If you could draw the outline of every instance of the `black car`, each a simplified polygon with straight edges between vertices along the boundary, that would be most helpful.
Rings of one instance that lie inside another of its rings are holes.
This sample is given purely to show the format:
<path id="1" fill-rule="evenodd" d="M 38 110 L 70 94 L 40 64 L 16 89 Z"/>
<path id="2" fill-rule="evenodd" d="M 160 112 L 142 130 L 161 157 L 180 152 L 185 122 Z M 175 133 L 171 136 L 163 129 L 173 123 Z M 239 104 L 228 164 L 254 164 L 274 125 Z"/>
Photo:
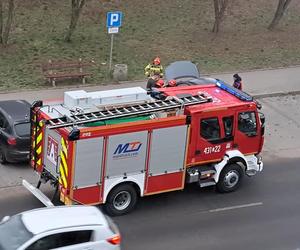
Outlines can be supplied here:
<path id="1" fill-rule="evenodd" d="M 27 101 L 21 100 L 9 100 L 7 101 L 0 101 L 0 163 L 25 161 L 29 160 L 30 140 L 30 105 Z"/>

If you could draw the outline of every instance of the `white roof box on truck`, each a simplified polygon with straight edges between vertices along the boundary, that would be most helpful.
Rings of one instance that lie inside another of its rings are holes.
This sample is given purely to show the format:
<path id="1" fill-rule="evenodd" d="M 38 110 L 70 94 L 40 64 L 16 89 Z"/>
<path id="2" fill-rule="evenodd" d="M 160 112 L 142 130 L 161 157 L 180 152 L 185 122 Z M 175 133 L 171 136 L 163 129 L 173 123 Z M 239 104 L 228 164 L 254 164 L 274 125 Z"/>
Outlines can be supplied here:
<path id="1" fill-rule="evenodd" d="M 85 90 L 69 91 L 64 93 L 64 105 L 68 108 L 80 107 L 84 109 L 88 108 L 92 108 L 94 106 L 100 106 L 120 104 L 136 102 L 145 102 L 151 100 L 151 96 L 147 95 L 147 91 L 140 87 L 131 87 L 133 88 L 128 88 L 109 90 L 103 91 L 89 92 L 83 91 Z"/>

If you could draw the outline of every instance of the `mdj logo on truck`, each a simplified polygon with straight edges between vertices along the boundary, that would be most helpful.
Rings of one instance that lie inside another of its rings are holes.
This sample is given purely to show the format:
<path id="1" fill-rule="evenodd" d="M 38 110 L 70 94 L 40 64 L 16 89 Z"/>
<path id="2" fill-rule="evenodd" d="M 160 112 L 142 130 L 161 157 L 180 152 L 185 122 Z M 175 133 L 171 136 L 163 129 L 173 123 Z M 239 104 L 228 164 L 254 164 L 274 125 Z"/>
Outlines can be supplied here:
<path id="1" fill-rule="evenodd" d="M 136 157 L 139 153 L 140 149 L 142 145 L 142 143 L 140 142 L 129 142 L 131 143 L 120 144 L 117 146 L 113 154 L 113 159 L 127 158 L 132 157 Z"/>

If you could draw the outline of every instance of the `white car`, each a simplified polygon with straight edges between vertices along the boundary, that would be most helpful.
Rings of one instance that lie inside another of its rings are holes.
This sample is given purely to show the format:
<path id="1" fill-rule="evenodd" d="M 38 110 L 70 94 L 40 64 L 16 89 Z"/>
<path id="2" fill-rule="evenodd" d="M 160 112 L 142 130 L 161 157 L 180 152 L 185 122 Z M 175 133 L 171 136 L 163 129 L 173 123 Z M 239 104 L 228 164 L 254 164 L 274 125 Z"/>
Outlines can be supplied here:
<path id="1" fill-rule="evenodd" d="M 27 211 L 10 217 L 4 217 L 0 224 L 0 250 L 46 250 L 50 249 L 71 250 L 77 250 L 81 249 L 90 250 L 112 250 L 120 249 L 120 245 L 121 237 L 118 229 L 111 219 L 102 214 L 100 210 L 95 207 L 89 206 L 60 206 L 58 207 L 49 207 Z"/>

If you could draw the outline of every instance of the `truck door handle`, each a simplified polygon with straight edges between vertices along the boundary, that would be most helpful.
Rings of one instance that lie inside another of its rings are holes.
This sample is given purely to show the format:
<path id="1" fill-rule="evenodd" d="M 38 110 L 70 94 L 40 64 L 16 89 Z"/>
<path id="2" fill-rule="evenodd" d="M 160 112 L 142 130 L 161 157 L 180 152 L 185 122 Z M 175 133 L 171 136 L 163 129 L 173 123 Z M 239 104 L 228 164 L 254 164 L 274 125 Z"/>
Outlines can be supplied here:
<path id="1" fill-rule="evenodd" d="M 59 167 L 61 158 L 59 154 L 57 157 L 57 162 L 55 168 L 56 166 L 56 173 L 59 174 Z"/>
<path id="2" fill-rule="evenodd" d="M 201 151 L 200 150 L 196 150 L 195 153 L 195 155 L 200 155 Z"/>

